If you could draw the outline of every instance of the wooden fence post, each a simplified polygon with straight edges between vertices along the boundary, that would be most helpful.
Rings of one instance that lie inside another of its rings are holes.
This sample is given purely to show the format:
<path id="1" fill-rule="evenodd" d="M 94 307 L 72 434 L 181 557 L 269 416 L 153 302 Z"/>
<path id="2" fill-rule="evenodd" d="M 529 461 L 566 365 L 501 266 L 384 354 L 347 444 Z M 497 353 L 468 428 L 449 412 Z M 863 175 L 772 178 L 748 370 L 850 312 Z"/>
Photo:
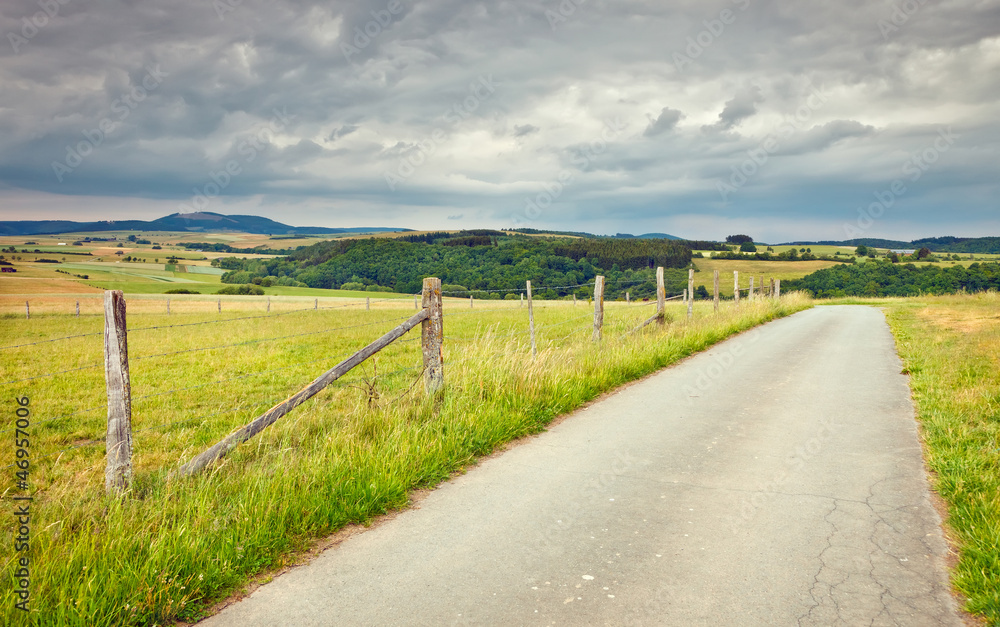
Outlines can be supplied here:
<path id="1" fill-rule="evenodd" d="M 217 302 L 218 313 L 221 313 L 221 298 L 219 298 Z"/>
<path id="2" fill-rule="evenodd" d="M 664 273 L 663 267 L 657 267 L 656 274 L 656 282 L 657 304 L 656 312 L 657 314 L 658 322 L 661 326 L 665 324 L 665 296 Z"/>
<path id="3" fill-rule="evenodd" d="M 266 312 L 269 313 L 271 308 L 271 300 L 269 296 L 267 299 L 267 301 Z"/>
<path id="4" fill-rule="evenodd" d="M 536 340 L 534 323 L 532 299 L 531 283 L 530 280 L 526 282 L 527 300 L 528 305 L 529 325 L 530 336 L 532 352 L 532 356 L 536 357 Z"/>
<path id="5" fill-rule="evenodd" d="M 780 279 L 774 279 L 773 299 L 780 299 Z"/>
<path id="6" fill-rule="evenodd" d="M 739 306 L 740 298 L 739 273 L 738 271 L 734 271 L 734 303 L 737 308 Z"/>
<path id="7" fill-rule="evenodd" d="M 79 302 L 77 299 L 76 304 L 76 317 L 79 317 L 80 315 L 80 309 Z"/>
<path id="8" fill-rule="evenodd" d="M 422 301 L 423 307 L 428 310 L 428 317 L 421 323 L 422 339 L 422 352 L 425 377 L 425 389 L 428 394 L 435 394 L 443 388 L 443 358 L 442 354 L 443 328 L 441 279 L 432 277 L 423 280 Z"/>
<path id="9" fill-rule="evenodd" d="M 317 297 L 314 301 L 314 310 L 318 310 L 318 299 Z"/>
<path id="10" fill-rule="evenodd" d="M 573 297 L 573 305 L 576 306 L 577 304 L 577 296 L 574 292 Z"/>
<path id="11" fill-rule="evenodd" d="M 627 290 L 625 295 L 626 297 L 626 303 L 630 303 L 630 294 Z"/>
<path id="12" fill-rule="evenodd" d="M 719 271 L 715 269 L 714 274 L 714 310 L 717 314 L 719 310 L 720 294 L 720 280 Z"/>
<path id="13" fill-rule="evenodd" d="M 131 487 L 132 465 L 131 402 L 127 344 L 126 307 L 122 290 L 104 292 L 105 325 L 104 332 L 104 348 L 106 383 L 108 403 L 106 446 L 106 464 L 105 483 L 107 492 L 120 494 Z"/>
<path id="14" fill-rule="evenodd" d="M 748 301 L 754 301 L 754 278 L 752 275 L 749 279 L 748 296 Z"/>
<path id="15" fill-rule="evenodd" d="M 415 310 L 419 310 L 420 306 L 419 308 L 420 295 L 414 295 L 414 308 Z"/>
<path id="16" fill-rule="evenodd" d="M 30 308 L 29 301 L 25 300 L 26 314 L 26 319 L 30 319 Z"/>
<path id="17" fill-rule="evenodd" d="M 764 276 L 762 275 L 761 274 L 758 292 L 760 299 L 764 298 L 765 287 Z"/>
<path id="18" fill-rule="evenodd" d="M 470 309 L 474 308 L 474 299 L 473 295 L 470 294 L 469 300 L 470 304 Z"/>
<path id="19" fill-rule="evenodd" d="M 523 309 L 524 303 L 524 293 L 520 294 L 520 302 L 519 307 L 522 307 Z"/>
<path id="20" fill-rule="evenodd" d="M 366 301 L 365 306 L 366 311 L 369 311 L 370 309 L 370 297 L 366 297 Z"/>
<path id="21" fill-rule="evenodd" d="M 694 269 L 689 267 L 688 286 L 688 303 L 687 316 L 690 321 L 693 317 L 693 308 L 694 286 Z"/>
<path id="22" fill-rule="evenodd" d="M 595 276 L 594 299 L 594 318 L 593 341 L 600 341 L 602 337 L 604 294 L 604 286 L 605 276 Z"/>

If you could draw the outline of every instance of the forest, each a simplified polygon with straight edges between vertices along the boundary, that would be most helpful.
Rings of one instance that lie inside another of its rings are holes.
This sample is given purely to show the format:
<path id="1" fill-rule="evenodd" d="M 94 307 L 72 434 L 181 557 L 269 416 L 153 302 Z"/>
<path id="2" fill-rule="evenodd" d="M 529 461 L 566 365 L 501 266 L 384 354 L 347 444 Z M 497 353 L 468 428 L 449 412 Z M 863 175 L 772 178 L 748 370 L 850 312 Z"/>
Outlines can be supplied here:
<path id="1" fill-rule="evenodd" d="M 437 233 L 407 237 L 416 241 L 380 238 L 327 241 L 301 248 L 282 258 L 249 260 L 232 257 L 215 260 L 212 264 L 230 271 L 222 276 L 222 282 L 233 284 L 261 283 L 286 284 L 292 282 L 316 288 L 337 288 L 416 293 L 420 291 L 423 278 L 436 275 L 453 295 L 472 294 L 482 298 L 502 298 L 508 292 L 514 297 L 530 279 L 539 298 L 586 297 L 592 290 L 585 285 L 600 273 L 606 277 L 608 299 L 623 297 L 626 290 L 635 298 L 655 296 L 655 267 L 662 266 L 667 270 L 665 278 L 668 292 L 677 293 L 685 286 L 686 269 L 692 258 L 691 248 L 679 241 L 660 239 L 589 239 L 541 238 L 509 233 L 468 231 L 453 234 Z"/>
<path id="2" fill-rule="evenodd" d="M 960 292 L 977 292 L 991 289 L 1000 290 L 1000 263 L 974 263 L 967 267 L 959 265 L 944 267 L 927 265 L 919 267 L 912 264 L 896 264 L 880 260 L 857 264 L 836 266 L 820 270 L 797 280 L 789 280 L 782 283 L 782 290 L 803 290 L 819 298 L 848 296 L 871 297 L 936 295 Z"/>

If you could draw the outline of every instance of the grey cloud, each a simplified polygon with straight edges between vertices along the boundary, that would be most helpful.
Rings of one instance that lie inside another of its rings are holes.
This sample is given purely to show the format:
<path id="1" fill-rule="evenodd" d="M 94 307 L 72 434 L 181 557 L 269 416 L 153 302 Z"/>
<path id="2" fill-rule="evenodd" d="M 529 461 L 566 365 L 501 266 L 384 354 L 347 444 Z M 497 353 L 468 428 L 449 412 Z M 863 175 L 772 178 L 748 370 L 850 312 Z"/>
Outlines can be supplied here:
<path id="1" fill-rule="evenodd" d="M 674 129 L 682 117 L 684 117 L 681 111 L 664 107 L 661 111 L 660 115 L 655 119 L 649 116 L 650 120 L 649 125 L 643 134 L 647 137 L 654 137 L 670 131 Z"/>

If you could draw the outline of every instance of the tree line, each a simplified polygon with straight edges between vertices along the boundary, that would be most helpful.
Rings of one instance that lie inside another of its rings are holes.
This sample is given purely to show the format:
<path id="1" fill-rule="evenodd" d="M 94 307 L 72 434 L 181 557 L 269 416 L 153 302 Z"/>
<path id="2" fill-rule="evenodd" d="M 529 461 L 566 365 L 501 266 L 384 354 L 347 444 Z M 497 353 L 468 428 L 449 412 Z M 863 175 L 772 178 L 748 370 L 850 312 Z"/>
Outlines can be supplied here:
<path id="1" fill-rule="evenodd" d="M 925 294 L 936 295 L 954 293 L 961 291 L 976 292 L 991 290 L 1000 290 L 1000 263 L 974 263 L 967 267 L 957 265 L 948 267 L 932 266 L 916 266 L 912 264 L 896 264 L 879 260 L 860 264 L 835 266 L 817 271 L 800 279 L 783 281 L 782 290 L 802 290 L 821 298 L 830 298 L 850 296 L 866 297 L 913 296 Z"/>

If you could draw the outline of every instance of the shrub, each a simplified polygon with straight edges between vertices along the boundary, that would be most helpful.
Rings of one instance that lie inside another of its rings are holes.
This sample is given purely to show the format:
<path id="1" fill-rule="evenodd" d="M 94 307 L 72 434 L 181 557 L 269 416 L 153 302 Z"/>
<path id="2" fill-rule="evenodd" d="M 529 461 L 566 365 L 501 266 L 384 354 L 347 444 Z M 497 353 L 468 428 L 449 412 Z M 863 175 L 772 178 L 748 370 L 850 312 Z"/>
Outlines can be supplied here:
<path id="1" fill-rule="evenodd" d="M 340 289 L 343 290 L 360 291 L 364 291 L 365 287 L 363 283 L 353 282 L 348 282 L 341 285 Z"/>
<path id="2" fill-rule="evenodd" d="M 172 289 L 164 292 L 164 294 L 200 294 L 200 292 L 192 290 L 186 289 Z"/>
<path id="3" fill-rule="evenodd" d="M 259 286 L 250 284 L 244 284 L 240 285 L 232 285 L 224 287 L 217 291 L 216 294 L 225 295 L 262 295 L 266 292 Z"/>

